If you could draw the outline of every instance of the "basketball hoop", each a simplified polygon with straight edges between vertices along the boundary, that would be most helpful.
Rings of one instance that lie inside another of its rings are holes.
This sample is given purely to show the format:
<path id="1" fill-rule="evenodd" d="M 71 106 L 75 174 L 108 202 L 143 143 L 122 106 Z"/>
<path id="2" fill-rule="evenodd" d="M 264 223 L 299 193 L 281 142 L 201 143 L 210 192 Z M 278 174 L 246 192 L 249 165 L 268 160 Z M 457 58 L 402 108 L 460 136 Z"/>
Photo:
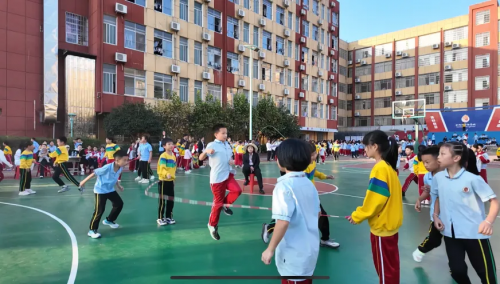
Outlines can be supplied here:
<path id="1" fill-rule="evenodd" d="M 403 115 L 402 118 L 403 125 L 406 125 L 406 119 L 408 119 L 412 117 L 411 115 Z"/>

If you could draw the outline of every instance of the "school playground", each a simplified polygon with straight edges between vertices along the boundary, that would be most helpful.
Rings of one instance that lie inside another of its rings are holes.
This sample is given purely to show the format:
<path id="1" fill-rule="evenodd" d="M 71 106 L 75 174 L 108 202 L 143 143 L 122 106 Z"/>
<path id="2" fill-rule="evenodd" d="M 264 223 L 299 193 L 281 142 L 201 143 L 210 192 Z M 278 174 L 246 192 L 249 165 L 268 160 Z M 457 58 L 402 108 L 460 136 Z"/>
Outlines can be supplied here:
<path id="1" fill-rule="evenodd" d="M 210 237 L 207 227 L 210 207 L 191 201 L 213 201 L 209 185 L 209 167 L 193 171 L 190 175 L 179 171 L 175 185 L 176 197 L 184 198 L 184 202 L 175 204 L 174 217 L 178 224 L 160 227 L 156 223 L 158 200 L 145 195 L 146 185 L 140 185 L 133 181 L 136 175 L 129 172 L 124 174 L 122 183 L 126 190 L 121 195 L 125 205 L 117 221 L 121 228 L 113 229 L 100 224 L 101 239 L 92 239 L 87 236 L 89 223 L 94 209 L 93 181 L 89 182 L 82 196 L 74 186 L 69 192 L 59 194 L 54 182 L 50 178 L 40 179 L 33 177 L 32 188 L 38 194 L 18 197 L 18 180 L 8 178 L 0 183 L 0 283 L 110 283 L 170 283 L 174 284 L 257 283 L 279 283 L 279 280 L 170 280 L 170 276 L 278 276 L 274 261 L 269 265 L 263 265 L 261 255 L 266 246 L 260 238 L 262 222 L 270 222 L 271 212 L 264 209 L 233 208 L 234 216 L 221 215 L 219 226 L 220 242 Z M 353 226 L 343 219 L 362 203 L 373 161 L 363 158 L 353 160 L 349 157 L 343 157 L 335 163 L 330 158 L 325 165 L 318 165 L 318 170 L 328 174 L 335 174 L 336 180 L 317 182 L 321 202 L 328 214 L 339 216 L 330 218 L 331 236 L 342 245 L 338 249 L 321 247 L 315 276 L 329 276 L 330 280 L 314 280 L 314 283 L 365 284 L 378 283 L 372 260 L 368 223 Z M 413 209 L 418 193 L 417 186 L 412 184 L 404 199 L 404 223 L 400 230 L 399 243 L 401 266 L 401 284 L 429 283 L 452 284 L 444 245 L 426 255 L 422 263 L 415 263 L 411 254 L 425 237 L 429 227 L 429 208 L 424 208 L 420 214 Z M 279 172 L 274 162 L 262 162 L 261 166 L 265 184 L 266 196 L 259 195 L 257 185 L 252 195 L 247 186 L 235 204 L 270 208 L 272 204 L 271 193 Z M 499 195 L 500 162 L 493 162 L 488 169 L 489 183 Z M 500 260 L 500 232 L 496 230 L 491 240 L 495 256 Z M 472 283 L 480 283 L 473 269 L 469 263 L 469 273 Z M 401 172 L 400 179 L 403 183 L 409 172 Z M 244 179 L 240 169 L 236 178 Z M 104 218 L 112 207 L 109 202 Z M 158 192 L 155 186 L 151 192 Z"/>

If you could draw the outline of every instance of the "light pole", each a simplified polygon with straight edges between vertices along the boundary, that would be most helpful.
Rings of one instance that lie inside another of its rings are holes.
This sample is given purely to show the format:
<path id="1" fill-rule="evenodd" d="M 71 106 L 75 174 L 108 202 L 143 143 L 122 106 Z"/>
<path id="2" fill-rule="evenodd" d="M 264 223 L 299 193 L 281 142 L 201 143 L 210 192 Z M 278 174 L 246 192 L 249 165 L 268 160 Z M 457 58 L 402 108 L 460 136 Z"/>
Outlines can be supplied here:
<path id="1" fill-rule="evenodd" d="M 72 138 L 73 136 L 73 129 L 74 117 L 78 116 L 77 115 L 73 113 L 69 113 L 68 115 L 70 119 L 70 134 Z"/>
<path id="2" fill-rule="evenodd" d="M 243 47 L 250 50 L 249 73 L 250 81 L 249 79 L 250 84 L 249 97 L 249 109 L 250 107 L 249 114 L 249 139 L 251 142 L 252 138 L 252 124 L 253 94 L 253 85 L 252 81 L 253 77 L 252 73 L 253 69 L 253 54 L 252 50 L 258 52 L 259 50 L 258 46 L 252 45 L 243 45 Z"/>

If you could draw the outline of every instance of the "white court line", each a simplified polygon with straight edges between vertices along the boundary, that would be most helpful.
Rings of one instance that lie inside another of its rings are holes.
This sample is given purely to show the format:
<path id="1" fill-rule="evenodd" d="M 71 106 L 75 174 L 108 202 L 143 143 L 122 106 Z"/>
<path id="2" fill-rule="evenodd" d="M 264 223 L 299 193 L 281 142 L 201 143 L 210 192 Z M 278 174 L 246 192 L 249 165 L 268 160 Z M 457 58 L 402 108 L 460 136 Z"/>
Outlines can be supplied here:
<path id="1" fill-rule="evenodd" d="M 25 208 L 33 210 L 44 214 L 48 216 L 61 224 L 66 230 L 70 237 L 72 245 L 72 253 L 73 253 L 71 269 L 69 278 L 67 284 L 73 284 L 76 278 L 78 267 L 78 249 L 76 237 L 74 233 L 68 225 L 63 221 L 54 215 L 52 214 L 37 208 L 16 204 L 10 203 L 0 202 L 0 204 L 8 205 Z"/>

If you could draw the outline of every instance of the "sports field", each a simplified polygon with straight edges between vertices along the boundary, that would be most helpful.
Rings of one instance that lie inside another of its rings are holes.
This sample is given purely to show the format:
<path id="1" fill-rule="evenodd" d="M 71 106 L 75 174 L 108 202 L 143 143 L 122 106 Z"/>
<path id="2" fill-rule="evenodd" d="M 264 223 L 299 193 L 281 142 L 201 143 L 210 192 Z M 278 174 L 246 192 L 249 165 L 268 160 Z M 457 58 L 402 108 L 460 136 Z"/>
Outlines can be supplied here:
<path id="1" fill-rule="evenodd" d="M 89 182 L 82 196 L 74 186 L 69 192 L 59 194 L 51 178 L 33 179 L 32 188 L 38 194 L 18 197 L 18 180 L 6 179 L 0 183 L 0 283 L 67 283 L 76 277 L 75 283 L 180 283 L 220 283 L 222 280 L 168 280 L 172 276 L 278 276 L 274 262 L 268 267 L 261 262 L 261 254 L 266 247 L 260 237 L 262 223 L 270 221 L 271 212 L 264 209 L 235 208 L 233 216 L 221 215 L 219 226 L 220 242 L 210 237 L 207 227 L 210 207 L 193 201 L 212 201 L 212 195 L 209 186 L 209 167 L 193 171 L 189 176 L 179 171 L 175 185 L 176 196 L 183 198 L 185 203 L 176 203 L 174 209 L 175 225 L 159 227 L 156 222 L 158 200 L 145 195 L 146 185 L 140 185 L 133 181 L 136 175 L 128 172 L 124 174 L 122 183 L 126 190 L 121 195 L 125 205 L 117 221 L 121 228 L 113 229 L 101 224 L 99 229 L 102 239 L 90 239 L 87 234 L 94 207 L 93 181 Z M 318 165 L 317 171 L 335 175 L 336 179 L 317 183 L 322 205 L 328 213 L 341 218 L 330 218 L 331 236 L 341 244 L 340 249 L 321 248 L 315 275 L 329 276 L 331 280 L 315 280 L 315 283 L 363 284 L 378 283 L 372 260 L 368 223 L 354 226 L 343 219 L 362 203 L 373 161 L 364 158 L 354 159 L 343 157 L 337 163 L 328 158 L 326 165 Z M 450 277 L 444 245 L 428 254 L 420 264 L 413 261 L 412 253 L 427 234 L 429 223 L 429 208 L 424 208 L 422 213 L 415 212 L 413 206 L 418 194 L 417 186 L 412 184 L 404 199 L 404 223 L 400 230 L 399 243 L 401 263 L 401 283 L 438 283 L 443 284 L 454 283 Z M 253 195 L 246 186 L 243 194 L 235 204 L 269 208 L 272 204 L 271 192 L 279 172 L 275 164 L 263 162 L 261 166 L 266 185 L 266 196 L 259 195 L 257 186 Z M 499 195 L 500 168 L 494 163 L 488 169 L 489 183 Z M 491 241 L 496 258 L 500 258 L 500 236 L 497 231 Z M 279 283 L 279 280 L 228 280 L 223 283 Z M 473 283 L 481 283 L 470 265 L 469 274 Z M 401 172 L 400 179 L 403 183 L 409 172 Z M 111 206 L 109 202 L 103 218 L 109 213 Z M 236 178 L 243 179 L 240 170 Z"/>

